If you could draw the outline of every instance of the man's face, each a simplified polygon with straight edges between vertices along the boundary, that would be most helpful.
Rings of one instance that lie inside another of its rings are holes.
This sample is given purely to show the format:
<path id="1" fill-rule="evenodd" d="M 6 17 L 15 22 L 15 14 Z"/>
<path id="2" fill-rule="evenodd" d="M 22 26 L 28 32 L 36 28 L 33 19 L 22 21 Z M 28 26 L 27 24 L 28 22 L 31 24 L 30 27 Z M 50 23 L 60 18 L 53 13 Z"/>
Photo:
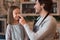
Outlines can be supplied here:
<path id="1" fill-rule="evenodd" d="M 36 13 L 40 13 L 42 10 L 42 5 L 39 5 L 41 4 L 37 1 L 39 0 L 37 0 L 34 7 L 35 9 L 35 10 Z"/>

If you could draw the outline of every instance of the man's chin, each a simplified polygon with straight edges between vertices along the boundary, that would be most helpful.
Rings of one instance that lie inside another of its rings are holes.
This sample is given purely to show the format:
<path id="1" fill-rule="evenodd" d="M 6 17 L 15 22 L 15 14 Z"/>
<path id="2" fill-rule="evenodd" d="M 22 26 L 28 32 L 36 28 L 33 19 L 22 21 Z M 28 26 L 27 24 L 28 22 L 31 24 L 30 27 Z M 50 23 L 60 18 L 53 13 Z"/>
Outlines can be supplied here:
<path id="1" fill-rule="evenodd" d="M 36 14 L 39 14 L 39 12 L 36 12 Z"/>

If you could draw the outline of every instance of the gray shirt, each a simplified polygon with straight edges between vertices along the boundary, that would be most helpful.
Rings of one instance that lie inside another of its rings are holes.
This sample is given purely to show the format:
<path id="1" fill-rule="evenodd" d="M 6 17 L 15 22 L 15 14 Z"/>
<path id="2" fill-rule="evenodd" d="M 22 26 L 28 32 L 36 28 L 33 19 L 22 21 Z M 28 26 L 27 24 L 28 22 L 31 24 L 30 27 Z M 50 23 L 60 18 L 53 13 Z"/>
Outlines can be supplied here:
<path id="1" fill-rule="evenodd" d="M 24 40 L 24 30 L 21 25 L 17 24 L 16 25 L 12 25 L 8 24 L 6 32 L 6 40 Z"/>
<path id="2" fill-rule="evenodd" d="M 42 17 L 36 22 L 38 23 L 34 24 L 38 26 L 39 25 L 39 30 L 35 33 L 31 30 L 30 29 L 28 24 L 23 25 L 25 29 L 25 32 L 26 30 L 28 37 L 29 35 L 30 40 L 54 40 L 54 35 L 56 31 L 56 22 L 55 18 L 51 17 L 53 16 L 48 16 L 42 23 L 41 25 L 38 24 L 40 24 L 44 17 Z"/>

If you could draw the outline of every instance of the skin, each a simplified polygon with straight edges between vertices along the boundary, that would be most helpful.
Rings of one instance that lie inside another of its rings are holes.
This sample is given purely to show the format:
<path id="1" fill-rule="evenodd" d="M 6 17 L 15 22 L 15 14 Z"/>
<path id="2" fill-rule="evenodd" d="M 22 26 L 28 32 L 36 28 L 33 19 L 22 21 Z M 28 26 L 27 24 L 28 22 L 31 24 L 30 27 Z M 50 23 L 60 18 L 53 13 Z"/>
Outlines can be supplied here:
<path id="1" fill-rule="evenodd" d="M 35 32 L 33 32 L 32 30 L 29 29 L 29 26 L 23 26 L 28 23 L 25 20 L 21 15 L 19 15 L 21 18 L 19 19 L 19 22 L 24 28 L 27 28 L 26 31 L 28 35 L 30 38 L 33 39 L 33 38 L 37 37 L 36 39 L 38 39 L 37 34 L 39 35 L 40 38 L 40 35 L 39 34 L 40 34 L 39 31 L 35 33 Z M 48 14 L 48 11 L 45 10 L 44 8 L 45 4 L 41 4 L 38 2 L 38 0 L 36 1 L 36 3 L 34 7 L 36 12 L 36 13 L 39 13 L 40 16 L 41 16 L 41 18 L 45 17 Z M 28 31 L 30 31 L 30 33 L 28 34 Z M 31 34 L 32 33 L 32 35 L 30 36 L 29 34 Z M 27 32 L 27 29 L 29 29 Z M 45 30 L 46 32 L 49 32 Z M 33 36 L 33 38 L 30 37 Z M 41 33 L 42 34 L 42 33 L 44 34 L 43 32 Z M 41 35 L 42 38 L 43 36 Z M 45 33 L 45 34 L 47 34 Z M 35 34 L 33 35 L 33 34 Z M 48 25 L 49 26 L 49 25 Z M 43 28 L 42 29 L 43 29 Z M 40 31 L 41 32 L 41 31 Z"/>
<path id="2" fill-rule="evenodd" d="M 45 10 L 44 9 L 45 4 L 39 5 L 41 4 L 37 1 L 39 0 L 37 0 L 35 6 L 34 6 L 36 13 L 39 13 L 41 17 L 45 17 L 48 12 Z M 27 23 L 24 18 L 20 15 L 21 19 L 18 20 L 20 20 L 19 23 L 23 24 L 21 25 L 27 24 Z"/>
<path id="3" fill-rule="evenodd" d="M 20 13 L 20 9 L 17 8 L 13 10 L 13 12 L 14 24 L 17 24 L 18 22 Z"/>
<path id="4" fill-rule="evenodd" d="M 18 24 L 19 23 L 18 19 L 19 21 L 20 13 L 20 9 L 17 8 L 13 10 L 13 14 L 14 22 L 13 24 Z M 27 36 L 25 36 L 25 40 L 27 40 Z"/>
<path id="5" fill-rule="evenodd" d="M 36 14 L 37 13 L 41 12 L 42 8 L 42 7 L 38 2 L 37 0 L 34 7 L 35 9 Z"/>

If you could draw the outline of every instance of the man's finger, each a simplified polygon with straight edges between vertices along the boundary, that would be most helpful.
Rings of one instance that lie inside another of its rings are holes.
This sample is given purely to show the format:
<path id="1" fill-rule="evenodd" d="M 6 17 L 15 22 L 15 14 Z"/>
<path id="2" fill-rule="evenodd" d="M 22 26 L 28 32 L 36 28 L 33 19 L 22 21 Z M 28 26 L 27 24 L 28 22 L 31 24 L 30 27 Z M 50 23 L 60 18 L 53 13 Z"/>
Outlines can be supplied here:
<path id="1" fill-rule="evenodd" d="M 21 14 L 17 16 L 19 16 L 19 17 L 23 19 L 23 16 Z"/>

